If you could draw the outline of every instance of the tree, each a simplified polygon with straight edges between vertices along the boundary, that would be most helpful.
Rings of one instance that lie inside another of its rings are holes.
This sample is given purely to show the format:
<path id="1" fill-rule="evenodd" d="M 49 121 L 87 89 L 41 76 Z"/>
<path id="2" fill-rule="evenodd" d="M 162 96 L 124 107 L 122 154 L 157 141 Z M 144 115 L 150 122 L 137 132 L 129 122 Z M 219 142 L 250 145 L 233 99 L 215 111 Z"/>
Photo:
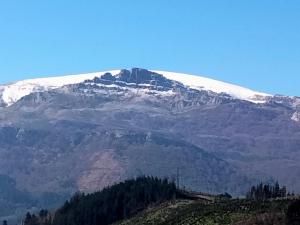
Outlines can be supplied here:
<path id="1" fill-rule="evenodd" d="M 300 200 L 298 200 L 294 202 L 289 205 L 286 215 L 287 223 L 289 225 L 300 225 Z"/>
<path id="2" fill-rule="evenodd" d="M 44 218 L 47 217 L 48 213 L 48 211 L 44 209 L 42 209 L 41 211 L 40 209 L 39 216 L 40 218 Z"/>
<path id="3" fill-rule="evenodd" d="M 119 220 L 128 218 L 136 214 L 140 211 L 146 209 L 149 205 L 158 204 L 162 202 L 172 200 L 176 194 L 176 187 L 174 183 L 170 182 L 166 179 L 159 179 L 155 177 L 139 177 L 139 178 L 128 180 L 104 189 L 102 191 L 86 195 L 79 193 L 76 194 L 59 209 L 55 212 L 53 220 L 53 224 L 58 225 L 106 225 L 111 224 Z"/>
<path id="4" fill-rule="evenodd" d="M 278 182 L 277 182 L 273 185 L 269 184 L 265 184 L 261 183 L 255 186 L 252 186 L 247 193 L 246 196 L 249 199 L 255 200 L 262 201 L 273 198 L 286 197 L 287 195 L 287 191 L 285 186 L 281 187 L 280 186 Z"/>
<path id="5" fill-rule="evenodd" d="M 28 212 L 26 215 L 24 222 L 24 225 L 40 225 L 38 220 L 37 215 L 36 217 L 33 213 L 32 215 Z"/>
<path id="6" fill-rule="evenodd" d="M 224 194 L 219 194 L 218 197 L 225 199 L 231 199 L 232 197 L 229 193 L 225 192 Z"/>
<path id="7" fill-rule="evenodd" d="M 8 224 L 7 220 L 4 220 L 2 224 L 4 225 L 8 225 Z"/>
<path id="8" fill-rule="evenodd" d="M 32 217 L 30 213 L 28 211 L 25 217 L 24 224 L 25 225 L 29 225 L 31 221 Z"/>

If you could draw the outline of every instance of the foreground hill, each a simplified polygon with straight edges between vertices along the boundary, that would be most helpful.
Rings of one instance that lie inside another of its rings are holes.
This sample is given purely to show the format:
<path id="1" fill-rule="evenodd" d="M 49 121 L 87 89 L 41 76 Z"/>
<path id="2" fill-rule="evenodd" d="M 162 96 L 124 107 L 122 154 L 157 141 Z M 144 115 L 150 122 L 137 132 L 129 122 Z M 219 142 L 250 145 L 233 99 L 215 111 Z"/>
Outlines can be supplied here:
<path id="1" fill-rule="evenodd" d="M 25 202 L 19 203 L 14 195 L 6 200 L 10 210 L 0 211 L 0 216 L 15 214 L 19 208 L 43 207 L 47 201 L 55 199 L 56 205 L 77 191 L 92 192 L 122 180 L 144 174 L 153 176 L 174 178 L 180 169 L 180 183 L 188 189 L 197 190 L 213 193 L 229 192 L 237 196 L 244 194 L 247 188 L 258 181 L 276 180 L 287 185 L 290 190 L 300 192 L 300 182 L 298 178 L 300 171 L 300 122 L 299 97 L 272 96 L 233 85 L 201 77 L 135 68 L 131 70 L 123 70 L 66 77 L 38 79 L 23 81 L 0 87 L 0 174 L 12 182 L 16 195 L 26 195 Z M 7 196 L 7 189 L 0 193 L 0 200 Z"/>
<path id="2" fill-rule="evenodd" d="M 161 179 L 150 177 L 139 177 L 139 178 L 128 180 L 104 189 L 101 191 L 85 195 L 80 193 L 75 194 L 69 201 L 66 201 L 64 205 L 56 210 L 52 215 L 45 210 L 41 211 L 38 216 L 27 213 L 26 217 L 24 221 L 24 225 L 95 225 L 107 225 L 120 220 L 132 217 L 139 212 L 148 208 L 149 206 L 158 204 L 176 199 L 177 192 L 175 184 L 165 179 Z"/>
<path id="3" fill-rule="evenodd" d="M 254 202 L 247 200 L 228 200 L 218 201 L 208 204 L 201 201 L 189 200 L 180 200 L 173 204 L 165 204 L 148 210 L 130 219 L 116 223 L 115 225 L 150 225 L 154 224 L 159 225 L 217 225 L 293 225 L 287 222 L 286 212 L 289 205 L 293 202 L 290 200 L 283 200 L 260 202 Z M 297 221 L 299 224 L 300 220 Z"/>
<path id="4" fill-rule="evenodd" d="M 141 177 L 136 179 L 128 180 L 104 189 L 104 190 L 87 195 L 78 193 L 54 212 L 50 213 L 46 210 L 42 210 L 36 215 L 28 213 L 24 221 L 24 225 L 108 225 L 175 225 L 242 225 L 298 225 L 300 222 L 300 200 L 295 196 L 284 197 L 268 198 L 265 194 L 271 191 L 276 197 L 281 192 L 279 187 L 266 185 L 262 188 L 258 185 L 256 191 L 256 196 L 263 198 L 234 199 L 227 193 L 220 195 L 211 195 L 202 193 L 190 192 L 177 189 L 174 183 L 169 181 L 151 177 Z"/>

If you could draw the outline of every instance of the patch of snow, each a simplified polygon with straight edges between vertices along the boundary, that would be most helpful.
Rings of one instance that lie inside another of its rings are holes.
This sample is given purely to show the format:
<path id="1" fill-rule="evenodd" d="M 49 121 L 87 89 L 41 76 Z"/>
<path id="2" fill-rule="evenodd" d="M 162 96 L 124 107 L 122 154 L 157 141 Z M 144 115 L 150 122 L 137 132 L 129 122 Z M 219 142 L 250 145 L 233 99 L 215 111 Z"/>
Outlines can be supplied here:
<path id="1" fill-rule="evenodd" d="M 200 76 L 172 72 L 160 71 L 153 70 L 152 72 L 154 72 L 164 75 L 167 79 L 174 80 L 180 82 L 189 87 L 194 89 L 201 90 L 211 91 L 217 93 L 225 93 L 235 98 L 248 101 L 255 103 L 266 103 L 266 97 L 271 97 L 271 95 L 264 93 L 254 91 L 237 85 L 231 84 Z"/>
<path id="2" fill-rule="evenodd" d="M 294 109 L 295 108 L 300 106 L 300 98 L 296 97 L 293 97 L 294 100 L 293 105 Z"/>
<path id="3" fill-rule="evenodd" d="M 54 89 L 59 88 L 65 85 L 72 84 L 77 84 L 89 79 L 94 79 L 95 77 L 99 77 L 107 72 L 109 72 L 113 75 L 119 74 L 120 70 L 112 70 L 114 71 L 109 71 L 93 73 L 82 74 L 76 75 L 72 75 L 57 77 L 42 78 L 23 80 L 24 81 L 19 81 L 15 83 L 4 86 L 2 86 L 2 100 L 9 106 L 13 104 L 19 100 L 23 97 L 32 93 L 35 92 L 45 91 Z"/>
<path id="4" fill-rule="evenodd" d="M 300 112 L 296 112 L 292 115 L 291 119 L 296 122 L 300 122 Z"/>
<path id="5" fill-rule="evenodd" d="M 125 92 L 128 91 L 126 92 L 136 93 L 134 94 L 140 97 L 146 97 L 152 94 L 159 96 L 172 96 L 176 94 L 171 90 L 166 91 L 162 91 L 151 89 L 148 88 L 152 85 L 150 85 L 144 84 L 146 85 L 140 84 L 138 86 L 143 88 L 138 88 L 140 89 L 135 88 L 136 84 L 134 83 L 126 83 L 128 84 L 132 84 L 132 86 L 124 86 L 124 87 L 116 85 L 117 84 L 108 84 L 110 85 L 95 83 L 91 82 L 90 85 L 101 87 L 110 88 L 114 88 L 117 90 L 110 90 L 110 92 L 112 92 L 116 93 L 120 91 L 121 91 L 120 94 Z M 106 94 L 107 92 L 107 90 L 98 89 L 100 90 L 95 89 L 97 90 L 93 90 L 93 92 L 101 93 Z M 88 93 L 88 90 L 84 90 L 84 92 Z"/>

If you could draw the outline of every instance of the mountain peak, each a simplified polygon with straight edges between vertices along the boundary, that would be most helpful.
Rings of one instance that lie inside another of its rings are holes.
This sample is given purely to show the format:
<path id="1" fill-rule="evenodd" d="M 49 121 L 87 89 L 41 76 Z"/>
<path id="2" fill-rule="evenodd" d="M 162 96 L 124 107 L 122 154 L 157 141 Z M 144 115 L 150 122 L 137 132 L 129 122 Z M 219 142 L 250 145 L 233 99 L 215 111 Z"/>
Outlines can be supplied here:
<path id="1" fill-rule="evenodd" d="M 266 97 L 271 96 L 267 94 L 258 92 L 235 85 L 223 82 L 200 76 L 172 72 L 149 70 L 138 68 L 134 68 L 130 70 L 125 69 L 92 73 L 74 75 L 55 77 L 30 79 L 16 82 L 8 85 L 0 86 L 0 96 L 4 105 L 9 106 L 21 99 L 21 98 L 34 92 L 41 92 L 55 89 L 66 85 L 82 83 L 87 80 L 92 80 L 95 78 L 113 79 L 114 76 L 119 80 L 127 83 L 144 84 L 150 84 L 157 83 L 154 85 L 163 85 L 172 88 L 172 81 L 181 83 L 186 86 L 193 89 L 200 90 L 211 91 L 217 93 L 224 93 L 238 99 L 249 101 L 256 103 L 263 103 L 266 101 Z"/>

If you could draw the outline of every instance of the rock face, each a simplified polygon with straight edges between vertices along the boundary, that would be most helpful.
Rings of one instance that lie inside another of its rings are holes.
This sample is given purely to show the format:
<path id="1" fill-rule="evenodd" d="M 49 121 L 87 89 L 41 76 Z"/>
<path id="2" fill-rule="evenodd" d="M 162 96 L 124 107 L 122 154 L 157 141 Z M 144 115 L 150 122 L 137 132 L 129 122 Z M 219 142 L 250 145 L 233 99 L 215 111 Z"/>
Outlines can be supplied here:
<path id="1" fill-rule="evenodd" d="M 220 193 L 226 191 L 236 195 L 242 195 L 250 185 L 262 180 L 270 181 L 277 180 L 293 191 L 300 192 L 299 176 L 300 172 L 300 123 L 296 121 L 299 99 L 280 96 L 260 96 L 264 103 L 258 104 L 235 98 L 225 93 L 216 93 L 208 90 L 194 89 L 174 80 L 168 79 L 161 74 L 142 69 L 122 70 L 118 74 L 107 73 L 85 81 L 39 92 L 33 92 L 8 107 L 0 107 L 0 174 L 12 182 L 17 195 L 22 195 L 24 200 L 21 204 L 12 197 L 6 200 L 12 206 L 9 212 L 2 213 L 2 216 L 15 213 L 14 209 L 34 206 L 38 207 L 49 204 L 50 199 L 53 206 L 77 190 L 86 191 L 94 191 L 124 179 L 140 175 L 152 175 L 174 179 L 179 168 L 181 185 L 189 189 Z M 0 193 L 0 200 L 9 192 L 5 190 Z"/>

